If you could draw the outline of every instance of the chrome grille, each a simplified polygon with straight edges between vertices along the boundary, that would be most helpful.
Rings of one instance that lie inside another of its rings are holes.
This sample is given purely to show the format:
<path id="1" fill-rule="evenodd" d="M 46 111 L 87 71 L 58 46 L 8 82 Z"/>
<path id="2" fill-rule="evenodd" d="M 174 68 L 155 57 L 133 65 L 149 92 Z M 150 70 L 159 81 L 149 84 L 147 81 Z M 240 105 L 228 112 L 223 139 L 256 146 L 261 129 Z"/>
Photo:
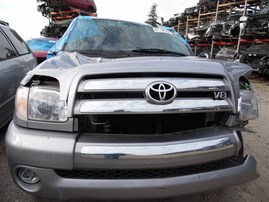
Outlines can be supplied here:
<path id="1" fill-rule="evenodd" d="M 222 124 L 229 116 L 233 109 L 231 102 L 232 96 L 228 83 L 224 80 L 219 78 L 186 78 L 164 77 L 133 77 L 129 78 L 118 78 L 86 79 L 81 81 L 78 87 L 76 97 L 76 101 L 73 113 L 78 119 L 79 131 L 85 133 L 122 134 L 163 134 L 214 126 Z M 163 104 L 158 104 L 148 101 L 145 92 L 147 87 L 152 83 L 157 81 L 168 82 L 174 86 L 177 94 L 171 103 Z M 214 96 L 220 92 L 225 92 L 226 97 L 223 99 L 219 99 Z"/>
<path id="2" fill-rule="evenodd" d="M 85 114 L 145 114 L 168 113 L 182 113 L 205 112 L 212 112 L 231 111 L 231 105 L 229 99 L 215 99 L 214 93 L 219 92 L 227 92 L 229 95 L 229 89 L 227 83 L 223 79 L 195 78 L 183 78 L 154 77 L 150 78 L 126 78 L 90 79 L 82 81 L 79 85 L 78 89 L 77 100 L 74 111 L 74 115 Z M 157 81 L 168 82 L 175 86 L 178 94 L 175 100 L 171 103 L 163 105 L 158 105 L 147 102 L 145 98 L 145 91 L 148 85 Z"/>
<path id="3" fill-rule="evenodd" d="M 226 84 L 223 80 L 219 79 L 215 79 L 191 78 L 180 78 L 158 77 L 153 77 L 151 78 L 126 78 L 100 79 L 86 80 L 81 83 L 78 90 L 80 92 L 98 92 L 103 91 L 101 92 L 122 91 L 144 91 L 149 84 L 158 81 L 163 81 L 168 82 L 174 85 L 178 90 L 183 91 L 207 91 L 218 90 L 216 91 L 224 90 L 228 90 Z"/>

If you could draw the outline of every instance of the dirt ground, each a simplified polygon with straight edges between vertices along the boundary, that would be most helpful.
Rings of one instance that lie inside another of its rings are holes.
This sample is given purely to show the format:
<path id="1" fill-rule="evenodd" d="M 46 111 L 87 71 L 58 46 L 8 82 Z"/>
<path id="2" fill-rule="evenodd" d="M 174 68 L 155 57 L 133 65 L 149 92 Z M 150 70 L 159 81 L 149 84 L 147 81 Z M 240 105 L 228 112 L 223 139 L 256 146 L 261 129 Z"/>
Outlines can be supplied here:
<path id="1" fill-rule="evenodd" d="M 260 118 L 252 121 L 246 126 L 251 132 L 244 132 L 243 134 L 245 145 L 245 153 L 251 153 L 256 158 L 258 165 L 258 171 L 261 175 L 257 180 L 241 185 L 203 193 L 183 196 L 168 199 L 150 200 L 140 200 L 140 202 L 177 202 L 181 201 L 192 202 L 206 202 L 204 201 L 221 202 L 231 201 L 238 202 L 256 202 L 264 202 L 269 201 L 269 80 L 252 76 L 251 80 L 255 91 L 258 95 L 261 101 L 261 105 L 262 109 Z M 0 202 L 5 201 L 28 202 L 41 201 L 48 202 L 53 200 L 37 199 L 25 193 L 15 186 L 12 181 L 8 168 L 4 145 L 5 128 L 0 131 Z"/>

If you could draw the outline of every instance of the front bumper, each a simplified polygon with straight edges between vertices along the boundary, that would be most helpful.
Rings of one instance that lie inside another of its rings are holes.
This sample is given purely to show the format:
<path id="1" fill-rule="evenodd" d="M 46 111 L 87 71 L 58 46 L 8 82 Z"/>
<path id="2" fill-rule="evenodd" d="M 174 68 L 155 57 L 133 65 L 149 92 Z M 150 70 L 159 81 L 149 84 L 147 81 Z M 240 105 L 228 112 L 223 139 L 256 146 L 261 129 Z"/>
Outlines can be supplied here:
<path id="1" fill-rule="evenodd" d="M 219 160 L 238 156 L 242 146 L 240 141 L 236 132 L 226 128 L 215 127 L 172 134 L 144 137 L 141 141 L 141 136 L 128 136 L 124 138 L 116 135 L 102 136 L 91 134 L 80 134 L 28 129 L 22 128 L 11 122 L 6 135 L 6 147 L 8 159 L 11 167 L 11 171 L 14 181 L 24 190 L 38 196 L 63 199 L 84 198 L 105 198 L 109 199 L 114 198 L 118 199 L 141 198 L 153 198 L 166 197 L 204 191 L 217 188 L 244 183 L 253 180 L 258 177 L 256 170 L 256 161 L 251 155 L 246 157 L 243 162 L 234 166 L 183 175 L 179 175 L 145 178 L 127 177 L 129 178 L 75 178 L 62 176 L 56 173 L 57 170 L 65 170 L 69 171 L 76 170 L 112 170 L 116 172 L 120 170 L 133 170 L 166 169 L 178 167 L 185 167 L 213 162 Z M 40 183 L 30 185 L 23 182 L 17 177 L 17 171 L 19 167 L 27 167 L 34 171 L 40 178 Z"/>
<path id="2" fill-rule="evenodd" d="M 41 177 L 41 183 L 34 185 L 26 185 L 17 179 L 17 182 L 21 188 L 28 192 L 41 197 L 45 197 L 61 199 L 93 198 L 96 199 L 136 199 L 157 198 L 161 198 L 187 194 L 205 191 L 243 183 L 256 179 L 258 175 L 256 172 L 256 161 L 252 156 L 248 156 L 242 165 L 231 168 L 210 172 L 198 174 L 177 177 L 157 179 L 129 179 L 119 180 L 73 179 L 61 178 L 51 169 L 47 169 L 32 167 L 28 167 Z"/>

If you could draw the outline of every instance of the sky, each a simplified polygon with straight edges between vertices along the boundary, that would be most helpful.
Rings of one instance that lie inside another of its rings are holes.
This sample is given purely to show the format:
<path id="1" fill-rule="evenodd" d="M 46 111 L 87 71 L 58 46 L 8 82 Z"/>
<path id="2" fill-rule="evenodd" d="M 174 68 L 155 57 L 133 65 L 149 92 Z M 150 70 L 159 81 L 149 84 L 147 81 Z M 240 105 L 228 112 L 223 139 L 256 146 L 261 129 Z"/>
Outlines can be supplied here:
<path id="1" fill-rule="evenodd" d="M 168 20 L 174 16 L 174 14 L 184 12 L 185 8 L 195 6 L 198 2 L 198 0 L 94 0 L 97 7 L 97 13 L 98 17 L 99 17 L 128 20 L 138 22 L 145 22 L 147 19 L 151 8 L 154 3 L 158 4 L 157 5 L 157 15 L 164 18 L 164 22 Z M 41 13 L 37 11 L 37 4 L 36 0 L 0 0 L 0 19 L 9 23 L 10 27 L 16 30 L 21 37 L 26 40 L 40 36 L 40 32 L 49 22 L 47 18 L 43 17 Z"/>

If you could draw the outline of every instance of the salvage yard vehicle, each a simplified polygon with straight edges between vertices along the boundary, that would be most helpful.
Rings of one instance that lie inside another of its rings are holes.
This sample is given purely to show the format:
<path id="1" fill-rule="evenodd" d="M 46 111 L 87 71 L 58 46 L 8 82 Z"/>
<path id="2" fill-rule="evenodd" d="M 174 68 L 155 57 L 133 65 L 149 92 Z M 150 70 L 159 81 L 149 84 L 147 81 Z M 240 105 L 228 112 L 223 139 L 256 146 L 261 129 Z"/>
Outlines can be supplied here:
<path id="1" fill-rule="evenodd" d="M 33 54 L 37 60 L 38 64 L 39 64 L 45 60 L 46 60 L 47 53 L 49 49 L 53 46 L 58 39 L 57 38 L 43 37 L 39 37 L 37 38 L 33 38 L 26 41 L 27 44 L 31 50 L 32 50 Z"/>
<path id="2" fill-rule="evenodd" d="M 243 27 L 242 33 L 243 35 L 253 37 L 253 36 L 260 37 L 265 37 L 267 38 L 269 31 L 269 27 L 268 23 L 269 17 L 269 4 L 267 3 L 266 5 L 253 15 L 247 16 L 244 28 Z"/>
<path id="3" fill-rule="evenodd" d="M 14 109 L 14 102 L 16 91 L 19 86 L 20 82 L 29 70 L 33 69 L 36 65 L 36 61 L 32 54 L 30 50 L 21 37 L 17 34 L 15 30 L 11 29 L 6 22 L 0 20 L 0 83 L 0 127 L 4 126 L 7 122 L 11 120 L 13 115 Z"/>
<path id="4" fill-rule="evenodd" d="M 266 71 L 267 73 L 267 66 L 261 65 L 261 61 L 264 57 L 269 55 L 269 43 L 262 43 L 260 44 L 254 44 L 245 50 L 241 51 L 240 54 L 240 62 L 245 63 L 252 67 L 254 72 L 255 71 L 259 73 L 262 74 Z"/>
<path id="5" fill-rule="evenodd" d="M 242 15 L 242 14 L 240 11 L 239 13 L 235 13 L 231 14 L 224 18 L 218 20 L 218 22 L 212 22 L 209 27 L 205 34 L 207 37 L 215 35 L 221 37 L 231 37 L 238 36 L 239 34 L 239 20 Z"/>
<path id="6" fill-rule="evenodd" d="M 176 34 L 162 28 L 134 22 L 80 16 L 74 19 L 61 39 L 56 42 L 62 45 L 62 50 L 58 54 L 39 65 L 22 80 L 17 92 L 14 119 L 10 124 L 6 136 L 6 146 L 7 156 L 14 182 L 24 191 L 40 197 L 63 199 L 91 198 L 116 199 L 160 198 L 205 191 L 248 182 L 258 177 L 255 158 L 250 154 L 244 155 L 242 127 L 259 115 L 259 101 L 247 79 L 253 68 L 245 64 L 194 57 L 186 44 L 179 40 Z"/>
<path id="7" fill-rule="evenodd" d="M 73 7 L 82 9 L 91 13 L 96 13 L 97 11 L 97 10 L 94 0 L 65 0 L 65 1 L 68 5 L 73 6 Z"/>
<path id="8" fill-rule="evenodd" d="M 216 59 L 218 59 L 232 61 L 236 61 L 236 56 L 238 55 L 237 52 L 236 48 L 232 47 L 223 47 L 216 53 L 215 58 Z"/>

